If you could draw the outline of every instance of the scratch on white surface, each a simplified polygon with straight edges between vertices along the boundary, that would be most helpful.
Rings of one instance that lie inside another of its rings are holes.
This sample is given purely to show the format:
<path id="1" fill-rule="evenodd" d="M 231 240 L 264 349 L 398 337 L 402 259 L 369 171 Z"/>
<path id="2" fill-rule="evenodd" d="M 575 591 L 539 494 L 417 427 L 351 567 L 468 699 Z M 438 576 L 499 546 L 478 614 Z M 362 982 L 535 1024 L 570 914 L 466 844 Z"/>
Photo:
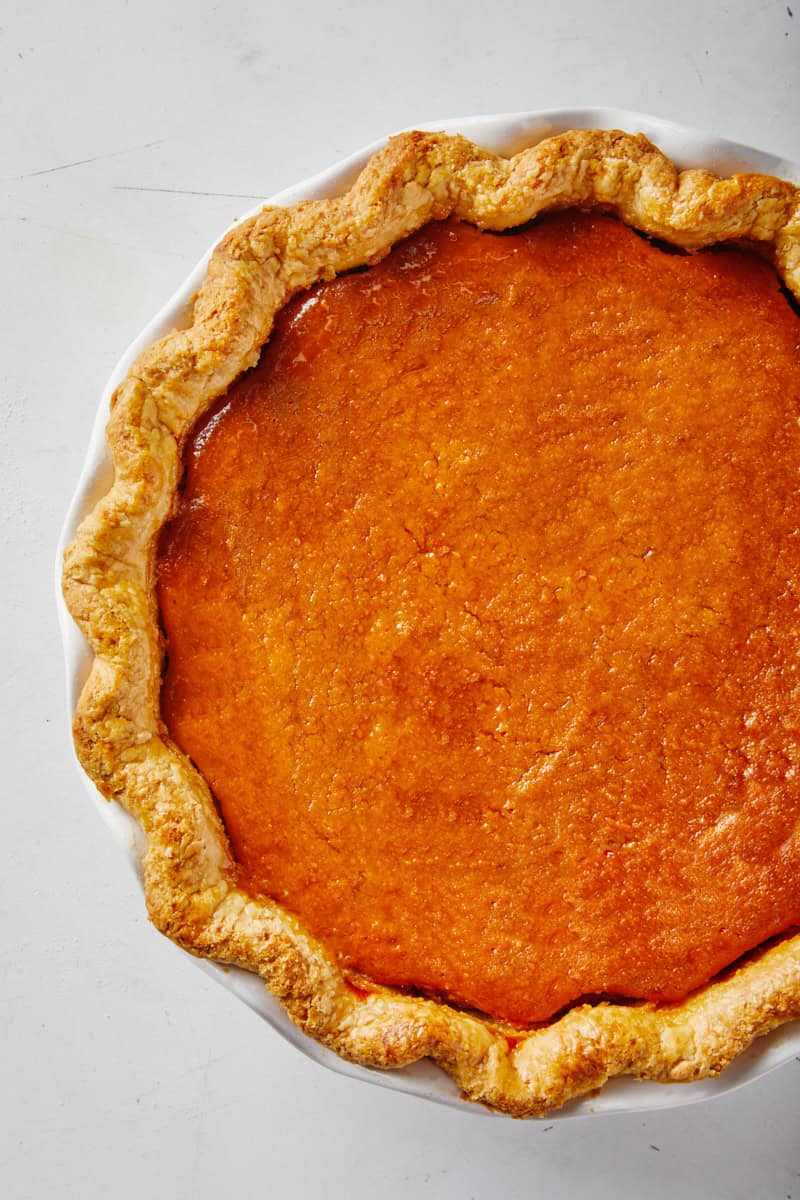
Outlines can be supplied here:
<path id="1" fill-rule="evenodd" d="M 172 1077 L 171 1084 L 181 1084 L 185 1081 L 206 1072 L 211 1067 L 227 1058 L 228 1054 L 218 1054 L 198 1063 Z M 139 1090 L 136 1099 L 137 1104 L 147 1097 L 163 1092 L 165 1084 L 160 1080 L 152 1086 Z"/>
<path id="2" fill-rule="evenodd" d="M 163 138 L 152 142 L 94 156 L 88 158 L 30 172 L 18 176 L 6 177 L 3 181 L 18 181 L 66 170 L 79 166 L 120 156 L 140 150 L 148 149 L 162 144 L 170 139 Z"/>
<path id="3" fill-rule="evenodd" d="M 684 54 L 685 59 L 694 71 L 701 86 L 705 87 L 704 79 L 699 67 L 693 55 L 687 49 Z"/>
<path id="4" fill-rule="evenodd" d="M 7 215 L 0 214 L 0 221 L 27 224 L 45 230 L 54 232 L 65 237 L 75 238 L 134 252 L 138 254 L 146 253 L 162 257 L 187 258 L 182 252 L 151 247 L 143 247 L 130 243 L 114 240 L 102 233 L 93 231 L 83 232 L 52 223 L 41 221 L 36 218 L 11 214 Z"/>
<path id="5" fill-rule="evenodd" d="M 180 195 L 191 195 L 208 197 L 235 198 L 261 200 L 262 196 L 251 194 L 231 193 L 212 191 L 205 191 L 185 189 L 128 185 L 115 185 L 113 190 L 123 190 L 127 191 L 161 193 Z"/>

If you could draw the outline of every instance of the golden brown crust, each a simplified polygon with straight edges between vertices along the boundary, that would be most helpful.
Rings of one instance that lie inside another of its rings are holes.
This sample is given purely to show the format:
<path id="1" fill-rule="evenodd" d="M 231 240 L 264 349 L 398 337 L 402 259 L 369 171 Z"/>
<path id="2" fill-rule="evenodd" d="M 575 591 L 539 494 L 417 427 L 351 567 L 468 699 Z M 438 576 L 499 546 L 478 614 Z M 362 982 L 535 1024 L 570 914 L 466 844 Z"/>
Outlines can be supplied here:
<path id="1" fill-rule="evenodd" d="M 642 231 L 690 249 L 725 240 L 755 240 L 770 252 L 788 288 L 800 299 L 800 190 L 787 183 L 757 174 L 721 179 L 702 171 L 679 172 L 645 137 L 605 131 L 574 131 L 543 141 L 506 161 L 460 138 L 426 133 L 401 134 L 374 156 L 349 192 L 337 199 L 264 210 L 232 231 L 217 248 L 195 305 L 192 327 L 169 335 L 141 354 L 115 395 L 108 434 L 116 472 L 113 488 L 82 524 L 65 557 L 64 590 L 68 605 L 96 655 L 74 719 L 78 756 L 98 788 L 134 814 L 148 836 L 145 877 L 149 915 L 159 928 L 190 951 L 258 971 L 301 1028 L 348 1059 L 378 1067 L 397 1067 L 430 1055 L 452 1075 L 467 1097 L 517 1116 L 539 1115 L 622 1074 L 680 1082 L 717 1074 L 756 1037 L 800 1014 L 800 935 L 788 936 L 679 1005 L 582 1004 L 545 1028 L 505 1032 L 488 1020 L 430 1000 L 375 987 L 354 989 L 325 950 L 280 905 L 244 894 L 234 883 L 227 840 L 206 783 L 167 737 L 159 712 L 162 652 L 153 580 L 156 535 L 171 511 L 180 476 L 182 443 L 196 420 L 259 355 L 278 309 L 301 288 L 384 256 L 394 243 L 433 219 L 454 216 L 485 228 L 505 230 L 554 207 L 604 207 Z"/>

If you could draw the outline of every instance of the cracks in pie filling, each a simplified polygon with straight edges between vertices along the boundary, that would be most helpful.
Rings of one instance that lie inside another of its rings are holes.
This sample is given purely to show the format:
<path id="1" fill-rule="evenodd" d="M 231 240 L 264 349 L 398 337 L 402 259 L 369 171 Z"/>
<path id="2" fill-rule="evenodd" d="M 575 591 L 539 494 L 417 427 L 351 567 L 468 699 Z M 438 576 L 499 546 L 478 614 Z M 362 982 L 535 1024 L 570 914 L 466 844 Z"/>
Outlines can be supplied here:
<path id="1" fill-rule="evenodd" d="M 501 236 L 449 221 L 427 226 L 373 267 L 315 287 L 282 310 L 260 362 L 197 427 L 185 450 L 186 477 L 176 514 L 161 536 L 157 590 L 168 650 L 161 714 L 178 746 L 196 762 L 216 796 L 243 883 L 294 911 L 343 964 L 376 981 L 421 989 L 519 1025 L 543 1021 L 586 994 L 661 1000 L 680 999 L 754 946 L 800 922 L 800 681 L 796 643 L 800 556 L 800 326 L 770 266 L 740 250 L 669 256 L 611 217 L 569 211 Z"/>

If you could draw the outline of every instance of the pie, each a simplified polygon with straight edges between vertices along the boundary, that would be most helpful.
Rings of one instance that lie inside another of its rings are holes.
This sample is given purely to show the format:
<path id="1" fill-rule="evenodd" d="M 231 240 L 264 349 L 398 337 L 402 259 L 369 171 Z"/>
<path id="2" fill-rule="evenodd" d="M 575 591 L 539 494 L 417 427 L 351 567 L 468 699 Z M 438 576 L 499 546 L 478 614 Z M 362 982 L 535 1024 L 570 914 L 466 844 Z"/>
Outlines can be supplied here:
<path id="1" fill-rule="evenodd" d="M 540 1115 L 620 1074 L 676 1082 L 717 1074 L 756 1037 L 800 1014 L 800 485 L 800 191 L 768 176 L 679 172 L 643 135 L 573 130 L 502 160 L 459 137 L 414 132 L 392 139 L 341 198 L 264 211 L 235 228 L 214 252 L 190 325 L 144 351 L 115 395 L 107 433 L 117 472 L 112 489 L 83 523 L 65 558 L 64 596 L 96 655 L 74 719 L 76 749 L 91 779 L 137 818 L 147 834 L 146 895 L 152 921 L 188 951 L 258 971 L 300 1028 L 349 1059 L 390 1068 L 432 1056 L 471 1099 L 516 1116 Z"/>

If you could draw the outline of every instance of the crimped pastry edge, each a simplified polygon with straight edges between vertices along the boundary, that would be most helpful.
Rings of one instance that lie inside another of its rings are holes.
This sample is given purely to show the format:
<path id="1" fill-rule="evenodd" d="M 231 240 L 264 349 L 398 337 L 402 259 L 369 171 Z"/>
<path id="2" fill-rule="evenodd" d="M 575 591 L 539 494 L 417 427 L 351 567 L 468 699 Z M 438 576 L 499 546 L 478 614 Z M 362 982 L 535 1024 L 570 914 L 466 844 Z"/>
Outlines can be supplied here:
<path id="1" fill-rule="evenodd" d="M 335 199 L 265 210 L 233 229 L 217 247 L 197 298 L 191 328 L 170 334 L 142 353 L 113 397 L 108 437 L 115 468 L 115 485 L 81 525 L 65 556 L 63 583 L 66 603 L 96 655 L 74 717 L 77 755 L 98 788 L 133 814 L 146 832 L 145 886 L 149 915 L 158 928 L 193 953 L 259 972 L 299 1027 L 344 1057 L 369 1066 L 396 1067 L 430 1056 L 452 1075 L 466 1097 L 516 1116 L 541 1115 L 621 1074 L 663 1081 L 686 1081 L 717 1074 L 756 1037 L 800 1014 L 800 935 L 786 937 L 678 1005 L 578 1005 L 559 1020 L 534 1031 L 504 1030 L 488 1018 L 382 987 L 353 988 L 325 950 L 279 905 L 248 896 L 235 885 L 226 835 L 204 780 L 170 740 L 159 716 L 162 649 L 154 587 L 155 545 L 159 529 L 170 514 L 181 474 L 181 446 L 197 418 L 257 359 L 277 311 L 296 292 L 358 265 L 378 261 L 394 244 L 429 221 L 452 215 L 484 228 L 503 229 L 522 224 L 551 207 L 603 207 L 645 233 L 692 250 L 721 240 L 757 241 L 770 253 L 788 288 L 800 299 L 800 189 L 765 175 L 740 175 L 725 180 L 699 170 L 680 173 L 646 138 L 613 131 L 573 131 L 544 140 L 507 160 L 480 149 L 462 137 L 414 132 L 397 136 L 372 158 L 350 191 Z"/>

